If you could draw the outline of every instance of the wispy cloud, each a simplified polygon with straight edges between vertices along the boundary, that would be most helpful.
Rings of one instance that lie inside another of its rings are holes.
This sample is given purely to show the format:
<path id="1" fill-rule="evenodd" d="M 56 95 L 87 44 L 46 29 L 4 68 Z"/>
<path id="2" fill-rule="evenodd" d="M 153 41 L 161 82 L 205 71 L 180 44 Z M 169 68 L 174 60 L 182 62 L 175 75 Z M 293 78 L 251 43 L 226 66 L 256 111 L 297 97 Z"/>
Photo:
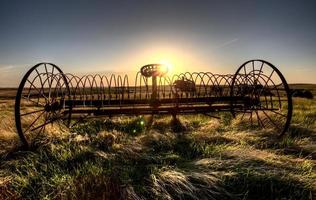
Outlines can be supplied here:
<path id="1" fill-rule="evenodd" d="M 221 44 L 214 48 L 219 49 L 232 44 L 238 41 L 240 39 L 237 38 L 233 38 L 235 39 L 229 40 Z"/>
<path id="2" fill-rule="evenodd" d="M 6 72 L 11 70 L 15 68 L 12 66 L 0 66 L 0 72 Z"/>

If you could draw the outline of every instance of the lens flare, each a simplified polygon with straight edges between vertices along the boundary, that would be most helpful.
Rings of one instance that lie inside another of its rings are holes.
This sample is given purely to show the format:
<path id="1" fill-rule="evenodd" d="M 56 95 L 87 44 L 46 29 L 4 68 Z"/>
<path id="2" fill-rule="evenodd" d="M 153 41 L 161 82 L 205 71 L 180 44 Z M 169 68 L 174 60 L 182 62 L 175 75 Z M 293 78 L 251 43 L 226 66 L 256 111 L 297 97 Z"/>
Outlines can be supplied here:
<path id="1" fill-rule="evenodd" d="M 164 73 L 169 73 L 169 75 L 172 71 L 173 65 L 169 62 L 165 60 L 161 60 L 160 62 L 159 60 L 159 64 L 162 64 L 160 68 L 160 71 Z"/>

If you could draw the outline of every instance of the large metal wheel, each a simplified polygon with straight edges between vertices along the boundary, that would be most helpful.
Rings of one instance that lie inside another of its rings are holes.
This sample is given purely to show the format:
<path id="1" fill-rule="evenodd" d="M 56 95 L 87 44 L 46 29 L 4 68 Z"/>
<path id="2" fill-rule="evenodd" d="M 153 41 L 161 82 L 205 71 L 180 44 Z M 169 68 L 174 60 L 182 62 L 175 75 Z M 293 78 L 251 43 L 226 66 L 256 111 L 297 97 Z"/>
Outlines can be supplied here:
<path id="1" fill-rule="evenodd" d="M 63 114 L 65 109 L 64 100 L 69 96 L 69 87 L 65 76 L 59 67 L 50 63 L 39 63 L 30 69 L 23 78 L 19 86 L 16 97 L 15 106 L 15 118 L 17 131 L 23 147 L 27 148 L 33 143 L 38 136 L 45 132 L 49 132 L 47 125 L 62 119 L 68 118 Z M 51 125 L 51 130 L 53 129 L 53 125 Z"/>
<path id="2" fill-rule="evenodd" d="M 273 130 L 277 135 L 282 136 L 288 130 L 292 115 L 292 100 L 289 87 L 284 77 L 281 73 L 275 66 L 268 62 L 263 60 L 250 60 L 241 65 L 238 69 L 233 78 L 231 86 L 231 97 L 236 96 L 244 99 L 241 107 L 237 107 L 240 102 L 233 101 L 232 104 L 233 111 L 236 115 L 239 122 L 247 122 L 242 124 L 245 126 L 251 125 L 249 126 L 253 127 Z"/>

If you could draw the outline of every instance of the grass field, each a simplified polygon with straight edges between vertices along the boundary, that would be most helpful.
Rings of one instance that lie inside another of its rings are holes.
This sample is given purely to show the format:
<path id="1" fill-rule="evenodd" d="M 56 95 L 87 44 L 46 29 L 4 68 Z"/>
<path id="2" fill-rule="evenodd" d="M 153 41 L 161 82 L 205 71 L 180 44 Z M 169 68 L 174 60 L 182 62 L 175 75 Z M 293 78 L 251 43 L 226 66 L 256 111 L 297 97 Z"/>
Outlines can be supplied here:
<path id="1" fill-rule="evenodd" d="M 153 124 L 149 125 L 150 120 L 147 116 L 131 117 L 120 117 L 109 119 L 102 119 L 86 122 L 69 130 L 65 127 L 61 127 L 58 135 L 43 135 L 30 151 L 17 151 L 18 138 L 16 134 L 13 114 L 14 100 L 0 98 L 0 139 L 1 143 L 0 188 L 0 199 L 315 199 L 316 192 L 316 100 L 294 98 L 294 112 L 291 128 L 285 137 L 279 139 L 271 132 L 263 130 L 250 130 L 246 128 L 237 120 L 232 118 L 229 113 L 221 113 L 221 120 L 201 115 L 180 116 L 178 121 L 173 121 L 171 117 L 155 117 Z M 295 85 L 296 89 L 305 85 Z"/>

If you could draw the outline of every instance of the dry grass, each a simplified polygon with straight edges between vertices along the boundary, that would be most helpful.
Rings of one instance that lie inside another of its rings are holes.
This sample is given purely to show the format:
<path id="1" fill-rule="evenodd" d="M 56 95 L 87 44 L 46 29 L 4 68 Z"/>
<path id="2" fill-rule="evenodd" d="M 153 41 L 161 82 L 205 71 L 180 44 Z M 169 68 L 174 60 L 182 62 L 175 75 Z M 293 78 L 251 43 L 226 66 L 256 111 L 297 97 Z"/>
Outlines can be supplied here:
<path id="1" fill-rule="evenodd" d="M 162 198 L 163 199 L 193 199 L 198 200 L 202 198 L 207 199 L 231 198 L 230 194 L 220 185 L 221 182 L 215 175 L 208 172 L 191 172 L 179 171 L 172 169 L 161 169 L 156 175 L 154 174 L 150 177 L 153 185 L 152 190 L 153 194 Z"/>
<path id="2" fill-rule="evenodd" d="M 287 136 L 278 140 L 270 130 L 253 130 L 244 128 L 238 119 L 233 119 L 224 113 L 221 119 L 213 119 L 202 115 L 180 116 L 178 121 L 172 121 L 171 117 L 158 117 L 150 124 L 150 118 L 142 117 L 135 118 L 121 117 L 111 119 L 91 121 L 80 125 L 70 130 L 64 128 L 50 127 L 47 131 L 56 133 L 44 135 L 38 138 L 36 147 L 29 152 L 11 150 L 18 142 L 14 127 L 13 108 L 13 101 L 1 101 L 0 137 L 2 142 L 2 158 L 0 168 L 0 199 L 49 199 L 311 199 L 316 190 L 315 152 L 316 148 L 316 100 L 295 99 L 292 126 Z"/>
<path id="3" fill-rule="evenodd" d="M 17 136 L 15 128 L 15 122 L 13 113 L 14 111 L 14 101 L 10 100 L 0 100 L 0 134 L 0 155 L 8 152 L 14 148 L 19 142 L 18 136 Z"/>

